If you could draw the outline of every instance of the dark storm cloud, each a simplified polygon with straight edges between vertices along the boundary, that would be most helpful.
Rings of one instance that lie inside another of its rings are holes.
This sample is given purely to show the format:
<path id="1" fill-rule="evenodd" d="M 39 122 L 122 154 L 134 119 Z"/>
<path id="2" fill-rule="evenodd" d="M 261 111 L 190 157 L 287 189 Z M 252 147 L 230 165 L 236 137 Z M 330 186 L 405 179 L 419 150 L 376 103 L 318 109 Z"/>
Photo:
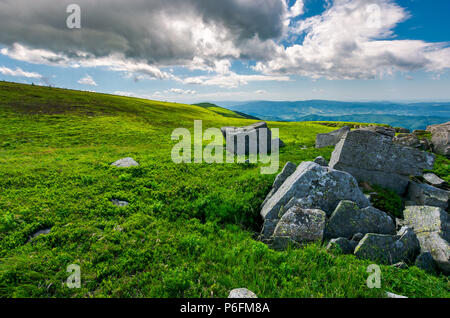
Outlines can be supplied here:
<path id="1" fill-rule="evenodd" d="M 285 0 L 129 0 L 60 0 L 0 0 L 0 43 L 9 46 L 18 43 L 34 48 L 44 49 L 63 53 L 69 57 L 76 55 L 79 51 L 93 54 L 96 58 L 116 53 L 122 53 L 128 58 L 144 59 L 151 64 L 177 64 L 192 60 L 195 56 L 206 59 L 225 58 L 231 55 L 235 57 L 240 54 L 239 46 L 244 47 L 246 57 L 252 55 L 248 42 L 257 37 L 259 46 L 264 40 L 275 39 L 283 35 L 286 12 Z M 82 30 L 69 30 L 66 26 L 67 13 L 65 8 L 73 2 L 81 6 Z M 208 34 L 202 34 L 206 27 Z"/>

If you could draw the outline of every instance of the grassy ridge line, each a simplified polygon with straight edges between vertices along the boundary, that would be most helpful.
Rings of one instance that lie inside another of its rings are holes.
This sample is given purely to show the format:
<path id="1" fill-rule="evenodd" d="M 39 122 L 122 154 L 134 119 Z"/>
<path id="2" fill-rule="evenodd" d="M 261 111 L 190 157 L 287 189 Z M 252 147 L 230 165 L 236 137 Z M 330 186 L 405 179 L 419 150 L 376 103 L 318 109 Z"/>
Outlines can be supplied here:
<path id="1" fill-rule="evenodd" d="M 7 83 L 0 84 L 0 297 L 225 297 L 230 289 L 247 286 L 261 297 L 382 297 L 385 290 L 412 297 L 448 297 L 448 278 L 429 276 L 416 268 L 401 270 L 383 266 L 382 290 L 366 288 L 366 269 L 370 262 L 358 260 L 352 256 L 332 255 L 316 244 L 297 250 L 275 252 L 253 239 L 260 226 L 259 206 L 269 190 L 275 176 L 262 176 L 257 165 L 175 165 L 169 157 L 174 143 L 169 139 L 173 129 L 180 127 L 192 128 L 194 119 L 203 119 L 204 127 L 239 126 L 255 121 L 222 116 L 201 107 L 100 94 Z M 305 146 L 313 147 L 316 133 L 332 131 L 336 128 L 309 123 L 270 123 L 270 127 L 280 128 L 281 137 L 288 145 L 280 154 L 282 162 L 311 160 L 320 155 L 329 159 L 332 149 L 301 149 Z M 66 269 L 69 264 L 81 264 L 82 289 L 69 289 L 63 285 L 68 276 Z M 140 167 L 124 170 L 111 167 L 109 163 L 129 155 L 141 163 Z M 29 241 L 29 236 L 41 229 L 52 227 L 51 233 Z M 112 198 L 129 201 L 129 206 L 121 209 L 110 204 Z M 441 158 L 441 175 L 449 172 L 444 167 L 448 162 Z"/>

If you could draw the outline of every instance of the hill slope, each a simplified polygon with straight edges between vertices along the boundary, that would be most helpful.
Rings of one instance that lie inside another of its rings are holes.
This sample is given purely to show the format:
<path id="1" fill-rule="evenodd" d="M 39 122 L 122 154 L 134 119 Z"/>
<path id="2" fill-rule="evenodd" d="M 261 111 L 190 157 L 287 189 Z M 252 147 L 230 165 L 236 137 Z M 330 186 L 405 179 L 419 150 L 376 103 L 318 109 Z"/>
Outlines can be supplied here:
<path id="1" fill-rule="evenodd" d="M 382 290 L 366 288 L 368 262 L 350 256 L 332 255 L 316 244 L 297 250 L 275 252 L 253 239 L 261 224 L 259 207 L 276 176 L 263 176 L 257 165 L 215 164 L 174 164 L 170 156 L 173 145 L 171 134 L 175 128 L 186 127 L 192 132 L 194 119 L 202 119 L 204 127 L 239 126 L 254 122 L 246 119 L 225 117 L 202 107 L 83 92 L 8 83 L 2 82 L 0 89 L 0 297 L 226 297 L 230 288 L 247 287 L 262 297 L 383 297 L 385 290 L 412 297 L 448 297 L 448 280 L 443 277 L 430 276 L 414 267 L 403 271 L 382 265 Z M 331 149 L 302 149 L 304 145 L 313 147 L 315 134 L 335 129 L 311 123 L 269 123 L 270 127 L 280 127 L 280 136 L 287 144 L 281 154 L 281 162 L 311 160 L 320 155 L 330 158 Z M 81 289 L 69 289 L 64 284 L 68 276 L 66 269 L 71 264 L 81 265 Z M 142 166 L 123 170 L 109 165 L 122 157 L 134 157 Z M 127 200 L 131 205 L 121 208 L 113 205 L 110 199 Z M 42 229 L 51 229 L 51 233 L 29 240 L 30 236 Z M 444 170 L 437 173 L 448 175 L 448 171 Z"/>

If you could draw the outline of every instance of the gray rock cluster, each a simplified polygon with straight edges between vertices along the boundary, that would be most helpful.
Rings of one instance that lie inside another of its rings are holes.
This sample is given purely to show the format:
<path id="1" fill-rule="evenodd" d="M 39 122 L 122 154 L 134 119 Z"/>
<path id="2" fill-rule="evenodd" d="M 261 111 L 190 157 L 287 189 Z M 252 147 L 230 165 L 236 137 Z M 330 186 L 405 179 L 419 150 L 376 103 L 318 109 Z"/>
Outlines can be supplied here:
<path id="1" fill-rule="evenodd" d="M 264 239 L 269 239 L 275 230 L 275 227 L 284 214 L 292 208 L 297 207 L 304 209 L 318 209 L 323 211 L 327 216 L 331 215 L 338 205 L 343 200 L 351 200 L 363 208 L 368 207 L 370 203 L 358 187 L 356 180 L 348 173 L 328 168 L 312 162 L 303 162 L 283 183 L 276 192 L 271 194 L 265 202 L 261 210 L 261 215 L 265 222 L 262 235 Z"/>
<path id="2" fill-rule="evenodd" d="M 260 208 L 264 223 L 260 238 L 275 250 L 283 250 L 290 246 L 299 246 L 311 242 L 327 242 L 327 249 L 355 255 L 356 257 L 402 268 L 414 265 L 430 273 L 438 271 L 448 275 L 450 271 L 449 259 L 450 255 L 450 218 L 445 210 L 449 205 L 450 192 L 444 180 L 431 173 L 423 174 L 423 170 L 433 170 L 435 155 L 416 149 L 421 147 L 417 143 L 399 142 L 395 137 L 395 130 L 383 127 L 370 127 L 346 132 L 339 138 L 329 166 L 324 158 L 319 157 L 313 162 L 304 162 L 297 166 L 289 161 L 275 180 L 272 190 Z M 385 188 L 389 188 L 403 195 L 408 200 L 403 219 L 394 220 L 386 213 L 371 206 L 369 199 L 363 194 L 358 186 L 358 181 L 370 188 L 370 184 L 377 184 Z M 423 175 L 423 179 L 410 177 Z M 336 141 L 337 131 L 332 134 Z M 411 140 L 416 141 L 414 137 L 408 136 Z M 324 137 L 318 135 L 318 140 Z M 424 184 L 418 180 L 425 180 Z"/>
<path id="3" fill-rule="evenodd" d="M 288 163 L 276 180 L 284 180 L 281 186 L 270 193 L 262 207 L 261 214 L 264 220 L 262 235 L 263 240 L 273 240 L 275 237 L 278 241 L 285 240 L 286 236 L 291 236 L 294 243 L 308 242 L 314 240 L 322 240 L 325 230 L 326 218 L 332 214 L 341 201 L 346 200 L 352 201 L 362 208 L 368 207 L 370 203 L 358 187 L 356 180 L 348 173 L 328 168 L 313 162 L 303 162 L 287 177 L 287 171 L 292 171 L 293 163 Z M 296 234 L 299 231 L 305 231 L 305 233 Z M 288 232 L 288 227 L 294 232 Z"/>
<path id="4" fill-rule="evenodd" d="M 438 125 L 434 125 L 427 127 L 427 131 L 432 133 L 432 139 L 431 139 L 433 150 L 435 153 L 450 157 L 450 122 Z"/>
<path id="5" fill-rule="evenodd" d="M 222 127 L 221 130 L 223 135 L 227 141 L 226 146 L 227 151 L 236 155 L 242 155 L 257 154 L 261 153 L 265 154 L 285 146 L 284 142 L 279 139 L 279 138 L 272 140 L 272 132 L 268 127 L 266 122 L 261 122 L 243 127 Z M 273 145 L 274 149 L 271 149 Z"/>
<path id="6" fill-rule="evenodd" d="M 331 158 L 329 166 L 335 169 L 348 172 L 352 175 L 360 182 L 367 182 L 371 184 L 376 184 L 385 188 L 391 189 L 400 194 L 404 194 L 409 183 L 409 176 L 423 176 L 423 169 L 432 169 L 433 167 L 435 158 L 433 154 L 394 143 L 391 136 L 386 132 L 381 133 L 368 130 L 355 130 L 348 133 L 339 142 L 336 146 Z"/>

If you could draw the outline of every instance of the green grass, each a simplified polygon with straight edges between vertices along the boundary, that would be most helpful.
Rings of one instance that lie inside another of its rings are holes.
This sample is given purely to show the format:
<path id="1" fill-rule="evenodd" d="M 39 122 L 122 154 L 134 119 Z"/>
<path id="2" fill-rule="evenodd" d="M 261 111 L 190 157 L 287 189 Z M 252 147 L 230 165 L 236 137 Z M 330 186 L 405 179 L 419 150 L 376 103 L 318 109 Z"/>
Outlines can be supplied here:
<path id="1" fill-rule="evenodd" d="M 301 249 L 276 253 L 254 239 L 262 223 L 259 214 L 259 206 L 269 191 L 275 175 L 261 175 L 259 165 L 217 164 L 173 164 L 170 154 L 174 143 L 170 137 L 174 128 L 183 127 L 193 130 L 193 120 L 202 119 L 204 128 L 249 125 L 252 120 L 223 116 L 207 108 L 195 106 L 151 101 L 132 98 L 0 82 L 0 297 L 225 297 L 232 288 L 247 287 L 262 297 L 381 297 L 388 291 L 412 297 L 449 297 L 449 280 L 442 276 L 432 276 L 414 267 L 404 270 L 382 266 L 382 290 L 370 289 L 366 286 L 368 262 L 349 256 L 330 254 L 317 243 Z M 281 165 L 290 160 L 297 163 L 322 155 L 329 160 L 332 149 L 314 149 L 315 134 L 336 129 L 313 123 L 272 123 L 268 126 L 280 129 L 280 137 L 288 146 L 281 151 Z M 68 289 L 64 283 L 69 275 L 65 270 L 69 264 L 81 265 L 82 289 Z M 129 169 L 112 168 L 109 164 L 123 157 L 134 157 L 142 166 Z M 440 157 L 436 173 L 448 180 L 448 160 Z M 29 241 L 29 237 L 36 231 L 51 227 L 51 233 Z M 123 209 L 111 205 L 110 199 L 126 200 L 131 204 Z"/>

